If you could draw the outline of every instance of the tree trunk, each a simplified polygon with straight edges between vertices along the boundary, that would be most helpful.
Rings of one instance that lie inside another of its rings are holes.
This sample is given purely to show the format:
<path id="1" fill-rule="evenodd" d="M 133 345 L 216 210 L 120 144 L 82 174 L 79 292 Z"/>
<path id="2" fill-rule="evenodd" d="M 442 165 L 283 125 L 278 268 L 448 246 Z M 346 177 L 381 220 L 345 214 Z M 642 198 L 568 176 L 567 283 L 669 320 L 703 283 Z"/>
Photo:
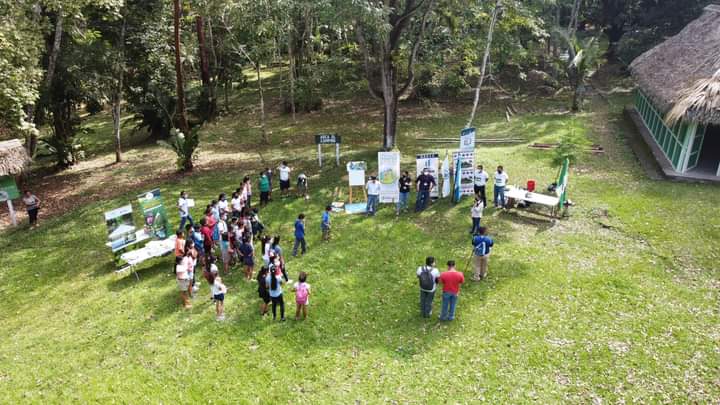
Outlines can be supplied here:
<path id="1" fill-rule="evenodd" d="M 262 138 L 264 143 L 269 144 L 270 142 L 266 129 L 265 120 L 265 112 L 264 91 L 262 86 L 261 71 L 261 66 L 259 62 L 255 64 L 257 76 L 259 94 L 260 110 L 260 122 Z"/>
<path id="2" fill-rule="evenodd" d="M 209 63 L 204 26 L 204 18 L 199 14 L 196 18 L 196 31 L 198 39 L 198 45 L 200 65 L 200 73 L 203 90 L 202 93 L 204 108 L 201 109 L 205 121 L 211 121 L 216 116 L 216 103 L 212 87 Z"/>
<path id="3" fill-rule="evenodd" d="M 582 0 L 574 0 L 574 2 L 568 26 L 568 34 L 571 38 L 574 37 L 577 28 L 579 12 Z"/>
<path id="4" fill-rule="evenodd" d="M 124 76 L 124 49 L 126 26 L 125 18 L 123 20 L 119 40 L 118 49 L 119 47 L 119 56 L 116 87 L 112 96 L 112 108 L 113 130 L 115 141 L 115 145 L 116 163 L 120 163 L 122 160 L 120 123 L 121 117 L 121 106 Z"/>
<path id="5" fill-rule="evenodd" d="M 180 0 L 174 0 L 174 33 L 175 55 L 176 85 L 177 96 L 178 122 L 179 129 L 186 137 L 186 141 L 191 136 L 189 126 L 187 120 L 187 116 L 184 91 L 184 86 L 180 45 L 181 47 L 180 34 L 180 16 L 181 12 L 180 5 Z M 192 157 L 185 156 L 183 169 L 190 172 L 193 168 Z"/>
<path id="6" fill-rule="evenodd" d="M 290 106 L 293 123 L 296 123 L 296 116 L 295 93 L 295 71 L 294 50 L 293 52 L 294 47 L 292 31 L 289 29 L 288 36 L 288 56 L 289 62 L 290 96 Z"/>
<path id="7" fill-rule="evenodd" d="M 486 45 L 482 62 L 480 75 L 477 86 L 475 90 L 474 101 L 470 117 L 465 127 L 468 128 L 472 126 L 476 113 L 479 101 L 480 93 L 483 82 L 490 53 L 493 36 L 494 27 L 495 27 L 500 9 L 500 0 L 496 0 L 489 27 L 486 41 Z"/>
<path id="8" fill-rule="evenodd" d="M 395 147 L 396 139 L 396 133 L 398 106 L 398 101 L 397 86 L 392 55 L 385 49 L 381 66 L 381 79 L 383 92 L 384 114 L 383 141 L 383 149 L 390 150 Z"/>

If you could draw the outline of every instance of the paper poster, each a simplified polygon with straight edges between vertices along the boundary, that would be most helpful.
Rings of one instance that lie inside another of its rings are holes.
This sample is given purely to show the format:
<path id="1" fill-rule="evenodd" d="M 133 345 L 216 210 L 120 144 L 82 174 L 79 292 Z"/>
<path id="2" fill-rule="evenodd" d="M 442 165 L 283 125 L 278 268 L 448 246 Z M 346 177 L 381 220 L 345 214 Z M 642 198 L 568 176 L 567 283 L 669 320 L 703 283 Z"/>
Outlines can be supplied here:
<path id="1" fill-rule="evenodd" d="M 428 169 L 431 176 L 433 176 L 436 182 L 436 187 L 434 187 L 430 194 L 431 198 L 439 198 L 439 186 L 438 188 L 439 180 L 438 174 L 439 162 L 439 153 L 426 153 L 424 154 L 416 154 L 416 176 L 421 175 L 424 169 Z"/>
<path id="2" fill-rule="evenodd" d="M 455 167 L 459 167 L 460 173 L 459 177 L 460 179 L 460 195 L 474 195 L 474 151 L 458 151 L 453 153 L 453 162 L 457 162 Z M 459 165 L 457 163 L 459 158 Z M 457 172 L 456 177 L 457 179 Z"/>
<path id="3" fill-rule="evenodd" d="M 145 232 L 155 238 L 160 239 L 165 239 L 170 236 L 171 228 L 168 220 L 166 211 L 162 201 L 160 189 L 155 189 L 137 196 L 139 205 L 144 217 L 144 222 Z"/>
<path id="4" fill-rule="evenodd" d="M 365 172 L 367 167 L 366 162 L 362 161 L 354 161 L 352 162 L 348 162 L 346 166 L 348 172 L 349 182 L 349 186 L 365 186 Z"/>
<path id="5" fill-rule="evenodd" d="M 441 172 L 443 181 L 442 182 L 442 198 L 445 198 L 449 196 L 451 192 L 450 169 L 450 164 L 448 154 L 447 156 L 447 152 L 441 167 Z"/>
<path id="6" fill-rule="evenodd" d="M 466 128 L 460 131 L 460 151 L 474 151 L 475 147 L 476 129 L 474 128 Z"/>
<path id="7" fill-rule="evenodd" d="M 136 229 L 133 218 L 132 210 L 132 206 L 128 204 L 128 205 L 106 212 L 104 215 L 108 229 L 108 241 L 113 251 L 116 251 L 135 241 L 136 239 Z"/>
<path id="8" fill-rule="evenodd" d="M 400 152 L 378 152 L 378 178 L 381 187 L 379 201 L 381 203 L 395 203 L 399 201 L 399 184 L 398 184 L 400 176 Z"/>

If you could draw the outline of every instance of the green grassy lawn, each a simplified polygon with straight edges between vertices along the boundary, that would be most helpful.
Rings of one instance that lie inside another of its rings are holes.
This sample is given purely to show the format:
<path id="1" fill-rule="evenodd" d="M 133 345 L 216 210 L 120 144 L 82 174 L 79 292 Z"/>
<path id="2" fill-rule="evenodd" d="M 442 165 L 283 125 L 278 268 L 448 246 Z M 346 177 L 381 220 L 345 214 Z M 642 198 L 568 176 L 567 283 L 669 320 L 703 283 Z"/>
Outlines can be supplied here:
<path id="1" fill-rule="evenodd" d="M 518 116 L 508 124 L 500 113 L 488 109 L 477 119 L 479 137 L 520 137 L 530 142 L 557 140 L 563 131 L 588 131 L 589 140 L 607 147 L 606 155 L 584 157 L 570 174 L 570 197 L 576 204 L 569 217 L 556 223 L 531 213 L 487 210 L 483 221 L 496 241 L 487 282 L 465 284 L 460 297 L 457 321 L 446 323 L 419 318 L 416 269 L 429 254 L 441 263 L 454 258 L 464 271 L 469 248 L 470 200 L 454 205 L 442 200 L 423 213 L 397 217 L 388 205 L 374 218 L 335 214 L 332 242 L 320 243 L 319 217 L 336 187 L 343 186 L 344 169 L 317 167 L 312 136 L 319 131 L 343 134 L 343 160 L 366 159 L 374 169 L 381 125 L 376 105 L 342 101 L 321 113 L 301 115 L 295 126 L 287 116 L 271 115 L 273 147 L 260 147 L 253 111 L 226 117 L 204 130 L 201 158 L 217 156 L 236 165 L 232 170 L 209 170 L 160 185 L 169 208 L 182 188 L 202 203 L 236 187 L 243 175 L 286 157 L 311 175 L 311 200 L 276 200 L 260 215 L 273 234 L 281 235 L 286 253 L 292 246 L 292 221 L 300 211 L 308 215 L 309 253 L 288 263 L 291 276 L 307 270 L 313 290 L 308 321 L 281 323 L 259 318 L 255 285 L 243 281 L 239 271 L 227 278 L 226 322 L 216 322 L 204 283 L 191 311 L 180 309 L 169 258 L 154 260 L 139 268 L 140 279 L 114 275 L 110 254 L 104 245 L 106 230 L 101 213 L 133 200 L 140 189 L 128 189 L 109 201 L 96 201 L 44 222 L 38 230 L 19 229 L 0 235 L 0 323 L 0 386 L 4 402 L 237 403 L 466 403 L 713 402 L 720 398 L 720 280 L 720 192 L 716 186 L 648 181 L 623 139 L 630 127 L 622 120 L 620 108 L 628 100 L 618 97 L 609 106 L 596 99 L 590 112 L 575 116 L 539 113 Z M 417 136 L 454 136 L 464 123 L 465 110 L 418 106 L 402 110 L 399 144 L 405 169 L 414 169 L 414 153 L 446 149 L 418 143 Z M 490 168 L 503 163 L 515 185 L 532 177 L 543 187 L 555 179 L 550 152 L 529 150 L 524 144 L 477 147 L 477 159 Z M 174 165 L 171 155 L 161 155 L 157 167 Z M 293 295 L 286 292 L 287 311 L 294 313 Z"/>

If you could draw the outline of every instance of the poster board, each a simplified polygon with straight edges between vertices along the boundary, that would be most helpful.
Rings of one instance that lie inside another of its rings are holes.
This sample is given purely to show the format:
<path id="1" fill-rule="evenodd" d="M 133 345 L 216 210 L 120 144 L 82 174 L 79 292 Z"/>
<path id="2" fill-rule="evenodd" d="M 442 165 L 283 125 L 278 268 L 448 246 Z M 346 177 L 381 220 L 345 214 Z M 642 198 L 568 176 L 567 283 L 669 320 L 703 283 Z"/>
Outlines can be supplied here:
<path id="1" fill-rule="evenodd" d="M 163 204 L 160 189 L 154 189 L 146 193 L 140 194 L 137 197 L 141 212 L 143 213 L 145 233 L 156 239 L 164 240 L 170 236 L 171 229 L 166 210 Z"/>
<path id="2" fill-rule="evenodd" d="M 365 186 L 365 172 L 367 168 L 366 162 L 362 161 L 353 161 L 347 163 L 346 167 L 348 172 L 349 182 L 349 186 Z"/>
<path id="3" fill-rule="evenodd" d="M 111 248 L 113 252 L 120 250 L 127 246 L 136 242 L 137 236 L 133 218 L 132 206 L 129 204 L 104 213 L 106 224 L 108 228 L 108 244 Z"/>
<path id="4" fill-rule="evenodd" d="M 439 153 L 425 153 L 423 154 L 416 154 L 416 176 L 421 175 L 424 169 L 428 169 L 430 173 L 435 179 L 436 183 L 436 187 L 434 187 L 430 194 L 431 198 L 439 198 L 439 179 L 438 175 L 439 167 Z"/>
<path id="5" fill-rule="evenodd" d="M 455 162 L 455 167 L 459 169 L 459 177 L 456 172 L 456 178 L 460 178 L 460 195 L 474 195 L 474 151 L 470 150 L 471 151 L 459 151 L 453 152 L 453 162 Z"/>
<path id="6" fill-rule="evenodd" d="M 400 167 L 400 152 L 378 152 L 378 178 L 380 185 L 380 192 L 379 203 L 395 203 L 399 201 L 399 189 Z"/>
<path id="7" fill-rule="evenodd" d="M 460 131 L 460 145 L 459 147 L 460 151 L 474 151 L 476 142 L 475 143 L 476 135 L 476 130 L 473 126 L 473 128 L 466 128 Z"/>

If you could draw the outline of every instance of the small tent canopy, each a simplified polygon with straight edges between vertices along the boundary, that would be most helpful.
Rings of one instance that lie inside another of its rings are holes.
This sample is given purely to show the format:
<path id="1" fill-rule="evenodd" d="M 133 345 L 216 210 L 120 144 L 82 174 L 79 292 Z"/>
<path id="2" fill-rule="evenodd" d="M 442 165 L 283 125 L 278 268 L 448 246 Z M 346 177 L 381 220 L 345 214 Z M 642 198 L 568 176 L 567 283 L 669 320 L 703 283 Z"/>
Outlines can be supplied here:
<path id="1" fill-rule="evenodd" d="M 30 158 L 26 150 L 20 141 L 16 139 L 12 140 L 0 142 L 0 177 L 9 176 L 20 175 L 30 162 Z"/>

